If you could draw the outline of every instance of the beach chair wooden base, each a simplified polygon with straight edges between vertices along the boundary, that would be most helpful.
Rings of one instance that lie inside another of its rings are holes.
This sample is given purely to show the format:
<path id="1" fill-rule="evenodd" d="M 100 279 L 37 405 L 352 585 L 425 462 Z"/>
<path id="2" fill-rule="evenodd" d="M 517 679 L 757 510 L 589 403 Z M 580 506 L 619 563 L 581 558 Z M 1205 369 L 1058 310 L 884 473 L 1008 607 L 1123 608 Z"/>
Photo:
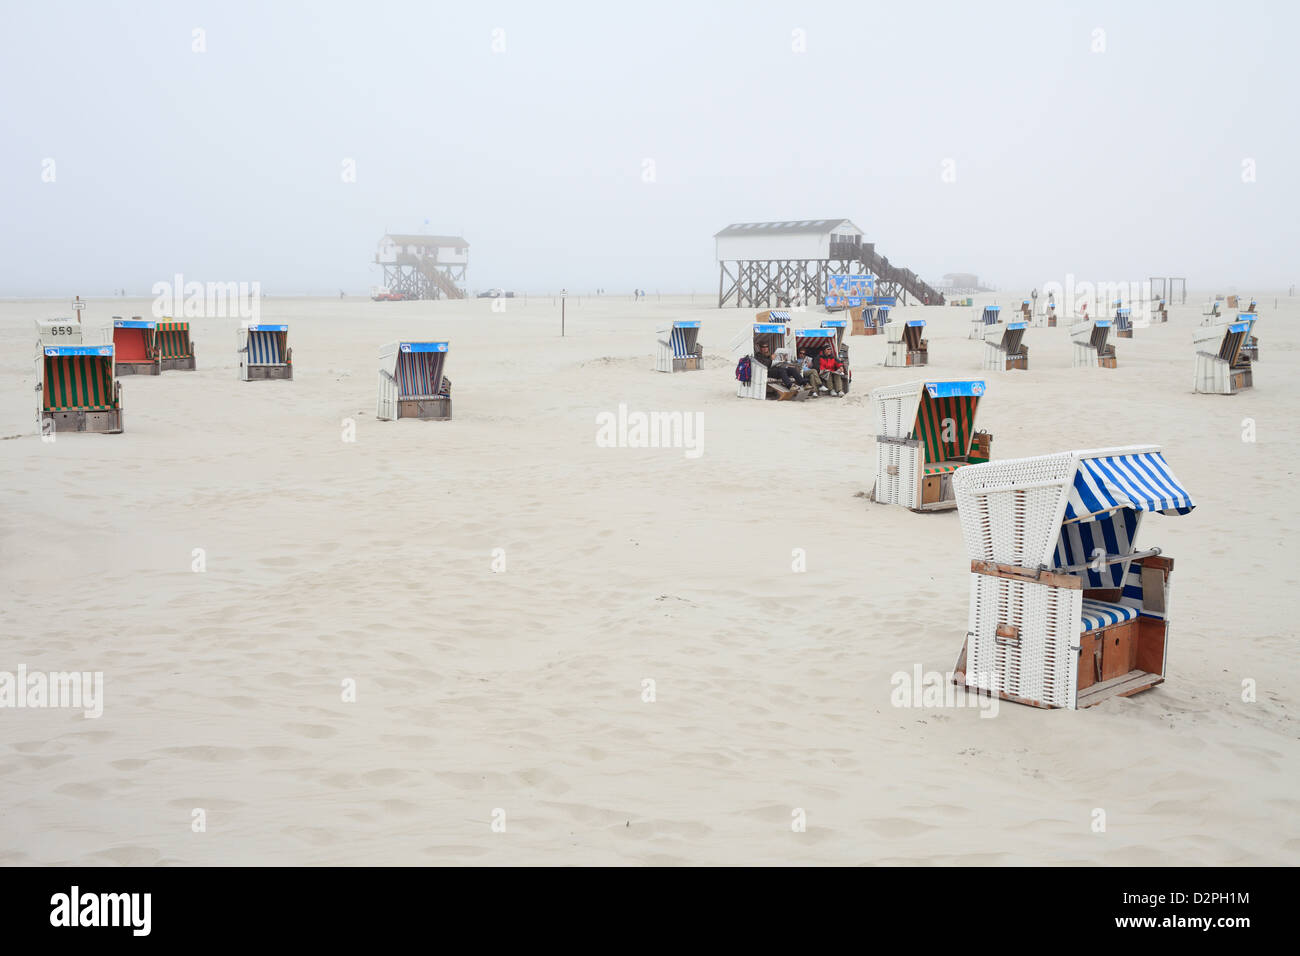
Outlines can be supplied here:
<path id="1" fill-rule="evenodd" d="M 1102 368 L 1113 369 L 1117 369 L 1117 359 L 1115 355 L 1103 355 L 1098 357 L 1098 366 Z"/>
<path id="2" fill-rule="evenodd" d="M 1027 350 L 1014 355 L 1007 356 L 1005 366 L 1005 370 L 1028 370 L 1028 359 Z"/>
<path id="3" fill-rule="evenodd" d="M 114 373 L 117 378 L 127 375 L 159 375 L 162 367 L 158 361 L 119 361 L 115 363 Z"/>
<path id="4" fill-rule="evenodd" d="M 411 418 L 426 420 L 441 421 L 452 420 L 452 400 L 448 398 L 440 398 L 409 400 L 398 400 L 397 405 L 397 415 L 398 419 Z"/>
<path id="5" fill-rule="evenodd" d="M 921 350 L 915 350 L 907 352 L 906 363 L 909 366 L 921 366 L 928 365 L 928 348 Z"/>
<path id="6" fill-rule="evenodd" d="M 122 409 L 89 410 L 42 411 L 42 432 L 50 431 L 59 432 L 83 432 L 107 434 L 123 433 Z"/>
<path id="7" fill-rule="evenodd" d="M 794 388 L 788 388 L 769 379 L 767 383 L 768 397 L 781 401 L 805 401 L 811 393 L 811 389 L 803 386 L 798 386 Z"/>
<path id="8" fill-rule="evenodd" d="M 1133 329 L 1123 329 L 1116 332 L 1117 337 L 1122 338 L 1133 339 Z"/>
<path id="9" fill-rule="evenodd" d="M 1057 319 L 1054 317 L 1049 317 L 1047 320 L 1047 326 L 1052 328 L 1057 327 Z"/>
<path id="10" fill-rule="evenodd" d="M 160 363 L 160 371 L 191 371 L 196 370 L 196 360 L 194 356 L 174 358 L 163 358 Z"/>
<path id="11" fill-rule="evenodd" d="M 923 476 L 921 483 L 921 499 L 919 507 L 913 510 L 922 512 L 948 510 L 956 508 L 957 504 L 951 486 L 951 472 L 947 473 Z"/>
<path id="12" fill-rule="evenodd" d="M 245 381 L 292 380 L 293 376 L 293 365 L 250 365 L 243 368 L 244 374 L 240 377 Z"/>
<path id="13" fill-rule="evenodd" d="M 672 359 L 674 372 L 702 370 L 702 356 L 691 356 L 683 358 L 676 358 Z"/>
<path id="14" fill-rule="evenodd" d="M 1135 620 L 1099 631 L 1088 632 L 1082 635 L 1079 663 L 1079 681 L 1076 699 L 1076 709 L 1084 709 L 1096 706 L 1111 698 L 1132 696 L 1163 683 L 1165 679 L 1160 673 L 1164 652 L 1164 622 L 1150 622 L 1153 636 L 1144 643 L 1141 638 L 1134 637 L 1143 621 Z M 953 683 L 975 692 L 981 692 L 966 685 L 967 641 L 963 643 L 953 674 Z M 1044 709 L 1056 709 L 1052 704 L 999 691 L 999 699 Z M 1158 641 L 1153 637 L 1158 629 Z"/>

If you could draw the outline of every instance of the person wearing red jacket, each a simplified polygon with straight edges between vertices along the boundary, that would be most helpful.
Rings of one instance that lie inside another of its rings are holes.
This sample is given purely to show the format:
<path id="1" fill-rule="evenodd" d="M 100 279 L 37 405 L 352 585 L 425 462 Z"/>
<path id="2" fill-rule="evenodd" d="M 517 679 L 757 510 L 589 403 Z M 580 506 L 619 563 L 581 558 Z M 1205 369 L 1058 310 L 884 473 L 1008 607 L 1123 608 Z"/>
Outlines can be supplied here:
<path id="1" fill-rule="evenodd" d="M 821 356 L 816 360 L 816 369 L 818 376 L 824 385 L 829 389 L 832 396 L 839 397 L 845 394 L 845 369 L 830 346 L 823 347 Z"/>

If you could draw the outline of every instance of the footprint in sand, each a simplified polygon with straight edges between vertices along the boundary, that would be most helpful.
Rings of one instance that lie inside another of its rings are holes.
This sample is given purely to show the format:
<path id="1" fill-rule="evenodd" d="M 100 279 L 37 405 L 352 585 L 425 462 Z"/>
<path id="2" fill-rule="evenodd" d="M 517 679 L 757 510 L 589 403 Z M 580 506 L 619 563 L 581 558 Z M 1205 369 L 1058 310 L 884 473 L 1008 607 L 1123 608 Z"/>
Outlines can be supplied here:
<path id="1" fill-rule="evenodd" d="M 93 858 L 101 858 L 113 864 L 121 866 L 143 866 L 155 864 L 159 861 L 161 855 L 159 851 L 153 848 L 133 845 L 127 845 L 113 848 L 89 854 Z"/>
<path id="2" fill-rule="evenodd" d="M 335 728 L 326 725 L 318 724 L 291 723 L 283 725 L 284 729 L 298 735 L 314 739 L 322 739 L 336 736 L 338 732 Z"/>

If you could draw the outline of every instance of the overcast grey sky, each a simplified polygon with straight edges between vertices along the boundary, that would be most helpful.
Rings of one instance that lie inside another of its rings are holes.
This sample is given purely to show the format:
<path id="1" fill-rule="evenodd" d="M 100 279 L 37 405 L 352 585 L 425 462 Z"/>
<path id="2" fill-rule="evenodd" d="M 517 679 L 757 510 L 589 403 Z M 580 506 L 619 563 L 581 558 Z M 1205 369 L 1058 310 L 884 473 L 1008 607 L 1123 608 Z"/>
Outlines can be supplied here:
<path id="1" fill-rule="evenodd" d="M 1273 289 L 1300 280 L 1300 155 L 1297 110 L 1300 16 L 1295 2 L 1024 3 L 714 2 L 613 4 L 388 2 L 38 3 L 1 0 L 0 295 L 145 294 L 156 280 L 261 281 L 265 293 L 360 291 L 379 281 L 374 248 L 385 230 L 464 234 L 470 243 L 470 287 L 716 290 L 712 234 L 731 221 L 850 217 L 891 261 L 930 277 L 969 270 L 1005 287 L 1064 279 L 1125 280 L 1156 274 L 1186 275 L 1194 288 L 1227 283 Z M 344 181 L 344 161 L 355 161 L 355 182 Z"/>

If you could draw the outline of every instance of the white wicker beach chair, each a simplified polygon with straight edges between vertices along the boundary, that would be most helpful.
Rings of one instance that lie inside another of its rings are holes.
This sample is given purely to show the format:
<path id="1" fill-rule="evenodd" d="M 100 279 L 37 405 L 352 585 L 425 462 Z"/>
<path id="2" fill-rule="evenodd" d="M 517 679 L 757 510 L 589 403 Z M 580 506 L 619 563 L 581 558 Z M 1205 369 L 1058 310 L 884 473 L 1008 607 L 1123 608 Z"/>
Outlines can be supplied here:
<path id="1" fill-rule="evenodd" d="M 971 587 L 967 637 L 955 668 L 957 683 L 1015 701 L 1045 707 L 1079 708 L 1092 706 L 1112 696 L 1129 696 L 1165 680 L 1173 560 L 1156 549 L 1135 550 L 1136 536 L 1145 513 L 1187 514 L 1195 504 L 1170 470 L 1157 445 L 1059 453 L 961 468 L 952 478 L 970 563 Z"/>
<path id="2" fill-rule="evenodd" d="M 1246 349 L 1256 317 L 1240 313 L 1236 320 L 1221 321 L 1211 325 L 1198 327 L 1194 332 L 1195 356 L 1195 372 L 1194 391 L 1200 393 L 1233 395 L 1244 389 L 1253 387 L 1253 361 Z"/>
<path id="3" fill-rule="evenodd" d="M 246 323 L 237 331 L 238 340 L 237 351 L 239 379 L 243 381 L 288 380 L 293 378 L 292 350 L 287 341 L 289 327 L 283 323 L 274 325 Z"/>
<path id="4" fill-rule="evenodd" d="M 1022 343 L 1028 323 L 1022 320 L 987 327 L 984 332 L 984 358 L 983 369 L 989 371 L 1006 371 L 1014 369 L 1028 370 L 1028 346 Z"/>
<path id="5" fill-rule="evenodd" d="M 674 321 L 671 328 L 659 331 L 660 337 L 657 342 L 656 370 L 662 372 L 674 372 L 703 369 L 703 348 L 698 342 L 700 321 Z"/>
<path id="6" fill-rule="evenodd" d="M 448 348 L 447 342 L 392 342 L 381 347 L 379 354 L 377 417 L 383 421 L 410 418 L 446 421 L 452 418 L 451 381 L 444 373 Z"/>
<path id="7" fill-rule="evenodd" d="M 915 382 L 875 388 L 871 393 L 871 419 L 876 429 L 876 465 L 871 499 L 879 503 L 900 505 L 916 511 L 947 510 L 956 506 L 951 487 L 952 473 L 974 462 L 988 461 L 993 436 L 975 429 L 979 403 L 986 390 L 984 381 Z"/>
<path id="8" fill-rule="evenodd" d="M 1108 319 L 1085 319 L 1070 326 L 1070 332 L 1072 347 L 1072 366 L 1078 368 L 1092 368 L 1099 367 L 1113 369 L 1117 367 L 1117 359 L 1114 346 L 1108 344 L 1107 340 L 1113 323 Z"/>
<path id="9" fill-rule="evenodd" d="M 886 325 L 887 348 L 884 366 L 891 367 L 923 366 L 928 364 L 928 343 L 924 336 L 925 320 L 914 319 Z"/>

